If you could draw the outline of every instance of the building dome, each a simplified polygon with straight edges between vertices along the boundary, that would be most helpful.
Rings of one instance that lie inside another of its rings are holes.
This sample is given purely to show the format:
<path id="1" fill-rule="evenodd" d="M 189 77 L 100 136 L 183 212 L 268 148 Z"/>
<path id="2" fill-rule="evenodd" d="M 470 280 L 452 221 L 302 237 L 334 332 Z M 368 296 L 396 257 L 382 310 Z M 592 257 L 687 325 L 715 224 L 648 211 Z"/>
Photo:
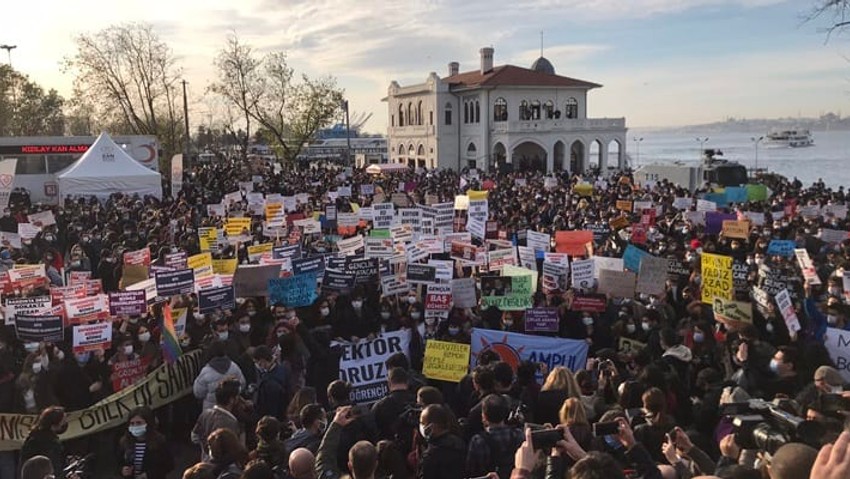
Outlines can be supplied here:
<path id="1" fill-rule="evenodd" d="M 538 72 L 545 73 L 551 75 L 555 75 L 555 70 L 553 66 L 549 60 L 542 56 L 532 64 L 531 69 Z"/>

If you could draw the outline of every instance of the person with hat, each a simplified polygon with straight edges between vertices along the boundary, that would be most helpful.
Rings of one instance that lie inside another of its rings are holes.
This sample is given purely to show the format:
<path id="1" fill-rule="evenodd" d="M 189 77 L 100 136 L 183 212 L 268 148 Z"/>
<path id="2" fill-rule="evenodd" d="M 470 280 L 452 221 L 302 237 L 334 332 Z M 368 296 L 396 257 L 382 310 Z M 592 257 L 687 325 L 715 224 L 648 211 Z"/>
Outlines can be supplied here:
<path id="1" fill-rule="evenodd" d="M 797 395 L 795 399 L 803 411 L 804 411 L 819 400 L 821 396 L 829 394 L 843 394 L 845 381 L 838 370 L 831 366 L 823 365 L 816 369 L 813 376 L 813 382 L 809 384 Z"/>

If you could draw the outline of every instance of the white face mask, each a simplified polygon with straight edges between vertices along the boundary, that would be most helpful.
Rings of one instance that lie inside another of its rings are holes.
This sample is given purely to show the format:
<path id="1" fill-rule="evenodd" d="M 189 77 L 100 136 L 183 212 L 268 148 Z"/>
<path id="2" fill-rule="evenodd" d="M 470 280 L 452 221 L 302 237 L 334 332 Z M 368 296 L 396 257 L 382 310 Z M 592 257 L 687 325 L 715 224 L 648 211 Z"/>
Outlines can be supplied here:
<path id="1" fill-rule="evenodd" d="M 594 320 L 593 318 L 589 316 L 586 316 L 582 318 L 582 323 L 586 326 L 591 326 L 594 324 Z"/>
<path id="2" fill-rule="evenodd" d="M 362 301 L 352 301 L 352 307 L 356 310 L 357 310 L 361 309 L 363 304 Z"/>
<path id="3" fill-rule="evenodd" d="M 767 323 L 765 327 L 766 327 L 767 332 L 772 333 L 774 330 L 774 326 L 771 322 Z"/>
<path id="4" fill-rule="evenodd" d="M 390 317 L 390 313 L 388 312 L 381 312 L 381 318 L 385 320 L 389 319 Z"/>
<path id="5" fill-rule="evenodd" d="M 436 318 L 430 317 L 425 319 L 425 324 L 429 326 L 433 326 L 436 322 Z M 413 319 L 417 319 L 419 318 L 415 318 Z"/>
<path id="6" fill-rule="evenodd" d="M 626 327 L 626 331 L 629 333 L 634 333 L 636 330 L 636 326 L 633 324 L 627 324 Z"/>
<path id="7" fill-rule="evenodd" d="M 151 334 L 148 332 L 144 332 L 146 333 L 140 333 L 138 337 L 139 341 L 144 343 L 149 341 L 151 337 Z"/>
<path id="8" fill-rule="evenodd" d="M 411 318 L 415 320 L 419 320 L 421 316 L 421 313 L 419 312 L 412 312 L 411 314 Z"/>
<path id="9" fill-rule="evenodd" d="M 422 436 L 423 437 L 427 440 L 430 436 L 431 431 L 430 431 L 429 427 L 426 426 L 420 423 L 419 426 L 419 431 Z"/>
<path id="10" fill-rule="evenodd" d="M 650 323 L 646 322 L 642 322 L 641 325 L 642 330 L 646 332 L 650 330 L 651 328 L 651 327 Z"/>
<path id="11" fill-rule="evenodd" d="M 250 331 L 251 327 L 250 323 L 241 323 L 240 322 L 239 327 L 240 332 L 245 333 L 251 332 Z"/>
<path id="12" fill-rule="evenodd" d="M 407 300 L 409 304 L 413 304 L 416 303 L 416 297 L 414 296 L 409 296 Z"/>
<path id="13" fill-rule="evenodd" d="M 144 436 L 146 432 L 146 424 L 142 424 L 144 425 L 129 425 L 128 430 L 132 436 L 136 437 L 136 438 Z"/>
<path id="14" fill-rule="evenodd" d="M 124 354 L 130 356 L 128 355 L 132 355 L 134 351 L 134 349 L 133 345 L 125 345 L 123 349 Z"/>
<path id="15" fill-rule="evenodd" d="M 56 353 L 56 356 L 57 360 L 62 361 L 65 357 L 65 355 L 63 351 L 62 350 L 58 350 Z"/>
<path id="16" fill-rule="evenodd" d="M 325 317 L 328 316 L 330 311 L 329 308 L 321 308 L 320 311 L 321 316 Z"/>
<path id="17" fill-rule="evenodd" d="M 24 347 L 27 353 L 35 352 L 39 347 L 39 343 L 35 342 L 28 342 L 30 343 L 25 343 Z"/>
<path id="18" fill-rule="evenodd" d="M 42 366 L 41 362 L 35 362 L 32 365 L 33 374 L 34 373 L 39 374 L 42 370 Z"/>
<path id="19" fill-rule="evenodd" d="M 223 341 L 228 339 L 229 337 L 229 331 L 223 331 L 217 333 L 219 340 L 221 340 Z"/>

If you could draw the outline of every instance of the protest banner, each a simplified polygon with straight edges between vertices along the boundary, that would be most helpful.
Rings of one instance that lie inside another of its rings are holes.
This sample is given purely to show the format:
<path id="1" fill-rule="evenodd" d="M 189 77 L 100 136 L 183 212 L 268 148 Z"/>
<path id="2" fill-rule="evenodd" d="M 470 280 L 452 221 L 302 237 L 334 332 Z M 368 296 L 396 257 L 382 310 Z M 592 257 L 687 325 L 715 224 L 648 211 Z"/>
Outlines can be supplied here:
<path id="1" fill-rule="evenodd" d="M 470 345 L 430 339 L 426 343 L 423 366 L 423 374 L 426 378 L 437 380 L 457 383 L 467 374 L 470 360 Z"/>
<path id="2" fill-rule="evenodd" d="M 820 285 L 822 284 L 817 273 L 814 265 L 806 249 L 795 249 L 794 253 L 804 278 L 808 283 L 810 285 Z"/>
<path id="3" fill-rule="evenodd" d="M 147 406 L 155 409 L 181 398 L 192 391 L 193 382 L 204 363 L 201 350 L 196 350 L 179 357 L 175 363 L 162 365 L 134 386 L 125 389 L 106 398 L 86 409 L 68 412 L 67 416 L 69 428 L 59 437 L 63 442 L 91 435 L 125 425 L 129 419 L 129 414 L 138 407 Z M 15 451 L 21 448 L 37 419 L 37 415 L 9 414 L 0 414 L 0 451 Z"/>
<path id="4" fill-rule="evenodd" d="M 574 311 L 599 313 L 607 311 L 607 297 L 603 294 L 576 294 L 573 299 L 570 305 L 570 310 Z"/>
<path id="5" fill-rule="evenodd" d="M 555 250 L 559 253 L 564 253 L 573 256 L 588 256 L 592 253 L 588 249 L 592 249 L 593 237 L 593 231 L 581 230 L 579 231 L 557 231 L 555 234 Z"/>
<path id="6" fill-rule="evenodd" d="M 42 229 L 49 226 L 56 225 L 55 216 L 51 210 L 46 210 L 41 212 L 28 215 L 27 219 L 30 223 L 39 228 Z"/>
<path id="7" fill-rule="evenodd" d="M 664 294 L 668 271 L 668 259 L 648 255 L 643 257 L 640 263 L 639 273 L 635 290 L 638 293 L 654 295 L 660 296 Z"/>
<path id="8" fill-rule="evenodd" d="M 41 229 L 31 223 L 18 223 L 18 234 L 21 240 L 31 240 L 35 238 L 41 231 Z"/>
<path id="9" fill-rule="evenodd" d="M 356 235 L 356 236 L 338 241 L 337 245 L 339 252 L 347 256 L 352 256 L 356 254 L 357 250 L 364 248 L 364 240 L 362 235 Z"/>
<path id="10" fill-rule="evenodd" d="M 717 204 L 712 201 L 701 199 L 697 199 L 696 208 L 696 212 L 713 212 L 717 210 Z"/>
<path id="11" fill-rule="evenodd" d="M 734 287 L 732 273 L 732 257 L 707 253 L 703 252 L 701 260 L 702 284 L 702 302 L 708 304 L 713 305 L 716 297 L 727 300 L 733 300 Z"/>
<path id="12" fill-rule="evenodd" d="M 768 245 L 767 254 L 770 255 L 775 255 L 790 258 L 794 255 L 794 250 L 796 247 L 795 241 L 791 240 L 771 240 Z"/>
<path id="13" fill-rule="evenodd" d="M 265 254 L 271 255 L 274 244 L 270 242 L 257 245 L 252 245 L 247 247 L 248 258 L 250 262 L 255 262 L 259 261 L 261 257 Z M 210 272 L 212 270 L 211 257 L 210 259 Z"/>
<path id="14" fill-rule="evenodd" d="M 434 283 L 436 280 L 436 269 L 434 266 L 419 264 L 407 264 L 407 281 L 412 284 L 423 284 Z"/>
<path id="15" fill-rule="evenodd" d="M 520 276 L 482 277 L 481 282 L 482 297 L 481 300 L 481 308 L 484 309 L 491 307 L 495 307 L 502 311 L 521 311 L 533 307 L 532 293 L 531 275 Z"/>
<path id="16" fill-rule="evenodd" d="M 544 293 L 549 294 L 559 291 L 565 291 L 567 288 L 567 280 L 569 273 L 569 269 L 566 264 L 544 260 L 542 267 L 542 289 Z"/>
<path id="17" fill-rule="evenodd" d="M 631 233 L 629 239 L 630 242 L 634 244 L 645 245 L 648 240 L 648 230 L 646 225 L 641 223 L 636 223 L 631 225 Z"/>
<path id="18" fill-rule="evenodd" d="M 355 285 L 376 284 L 379 277 L 379 262 L 377 258 L 360 258 L 356 259 L 350 258 L 346 258 L 342 271 L 347 274 L 353 277 Z"/>
<path id="19" fill-rule="evenodd" d="M 125 265 L 143 265 L 150 268 L 151 262 L 151 252 L 149 248 L 145 248 L 140 250 L 129 252 L 125 252 L 123 256 L 123 261 Z"/>
<path id="20" fill-rule="evenodd" d="M 617 297 L 629 299 L 633 298 L 635 294 L 636 274 L 629 271 L 619 272 L 608 270 L 600 270 L 599 284 L 597 289 L 600 293 L 605 294 L 612 298 Z"/>
<path id="21" fill-rule="evenodd" d="M 790 333 L 794 334 L 801 330 L 801 326 L 788 290 L 784 289 L 776 295 L 775 298 L 778 309 L 782 315 Z"/>
<path id="22" fill-rule="evenodd" d="M 589 346 L 586 341 L 560 338 L 555 338 L 492 330 L 475 328 L 472 330 L 470 368 L 474 368 L 481 353 L 488 350 L 496 353 L 500 359 L 508 364 L 515 370 L 523 360 L 535 364 L 544 362 L 550 371 L 556 367 L 563 366 L 575 372 L 585 368 Z"/>
<path id="23" fill-rule="evenodd" d="M 646 347 L 646 344 L 632 339 L 620 336 L 618 343 L 618 352 L 619 352 L 625 355 L 634 355 L 638 353 Z"/>
<path id="24" fill-rule="evenodd" d="M 391 355 L 398 353 L 409 355 L 410 331 L 396 331 L 384 334 L 372 340 L 362 340 L 356 343 L 342 342 L 332 342 L 330 346 L 339 348 L 341 353 L 339 364 L 339 378 L 352 386 L 350 400 L 357 404 L 368 404 L 378 401 L 388 393 L 386 361 Z"/>
<path id="25" fill-rule="evenodd" d="M 625 250 L 622 259 L 624 268 L 635 273 L 640 272 L 640 265 L 642 258 L 651 255 L 648 252 L 633 245 L 629 244 Z"/>
<path id="26" fill-rule="evenodd" d="M 86 298 L 66 300 L 64 304 L 66 320 L 66 325 L 70 325 L 87 323 L 95 321 L 104 321 L 109 319 L 110 315 L 110 311 L 106 295 L 99 295 Z"/>
<path id="27" fill-rule="evenodd" d="M 91 271 L 71 271 L 69 274 L 69 279 L 68 283 L 71 287 L 77 284 L 84 283 L 91 279 L 92 273 Z"/>
<path id="28" fill-rule="evenodd" d="M 268 281 L 273 278 L 280 277 L 280 265 L 240 265 L 237 269 L 233 279 L 233 283 L 236 297 L 268 296 Z"/>
<path id="29" fill-rule="evenodd" d="M 547 233 L 543 233 L 531 230 L 527 230 L 526 245 L 536 251 L 546 252 L 550 251 L 551 241 L 551 236 Z"/>
<path id="30" fill-rule="evenodd" d="M 136 384 L 145 378 L 149 364 L 149 359 L 145 357 L 137 357 L 136 359 L 121 361 L 117 361 L 112 364 L 111 369 L 110 380 L 112 384 L 112 391 L 117 392 L 121 391 Z"/>
<path id="31" fill-rule="evenodd" d="M 250 234 L 251 226 L 251 218 L 241 218 L 231 217 L 226 220 L 224 231 L 228 237 L 241 236 L 244 234 Z"/>
<path id="32" fill-rule="evenodd" d="M 557 332 L 559 328 L 559 320 L 557 308 L 532 308 L 525 311 L 525 332 Z"/>
<path id="33" fill-rule="evenodd" d="M 186 252 L 180 251 L 175 253 L 167 253 L 164 258 L 164 263 L 166 267 L 173 269 L 187 269 L 187 259 L 188 257 Z"/>
<path id="34" fill-rule="evenodd" d="M 382 291 L 384 296 L 391 296 L 399 294 L 407 294 L 410 290 L 410 286 L 405 276 L 403 275 L 395 275 L 391 276 L 386 276 L 381 278 Z M 325 283 L 323 281 L 323 287 L 325 287 Z"/>
<path id="35" fill-rule="evenodd" d="M 737 219 L 737 215 L 733 213 L 725 213 L 712 211 L 705 213 L 705 233 L 714 235 L 721 233 L 724 221 L 733 221 Z"/>
<path id="36" fill-rule="evenodd" d="M 235 299 L 233 285 L 220 287 L 203 289 L 198 291 L 198 307 L 201 314 L 216 310 L 220 310 L 224 311 L 235 308 Z M 313 286 L 315 290 L 315 281 Z"/>
<path id="37" fill-rule="evenodd" d="M 212 259 L 212 270 L 214 274 L 229 275 L 234 275 L 238 266 L 238 260 L 235 258 L 231 259 Z"/>
<path id="38" fill-rule="evenodd" d="M 200 253 L 187 258 L 187 264 L 186 268 L 194 271 L 194 277 L 200 278 L 212 275 L 214 272 L 211 253 Z"/>
<path id="39" fill-rule="evenodd" d="M 278 304 L 293 308 L 311 306 L 317 297 L 316 284 L 316 273 L 303 273 L 305 274 L 295 275 L 285 278 L 274 278 L 269 281 L 269 295 L 271 304 Z"/>
<path id="40" fill-rule="evenodd" d="M 316 274 L 317 278 L 323 276 L 325 268 L 325 262 L 323 257 L 320 256 L 314 257 L 292 260 L 292 272 L 295 276 L 303 273 L 312 272 Z"/>
<path id="41" fill-rule="evenodd" d="M 633 208 L 633 205 L 631 201 L 625 200 L 617 200 L 615 205 L 617 209 L 622 211 L 631 212 Z"/>
<path id="42" fill-rule="evenodd" d="M 693 199 L 688 197 L 676 197 L 673 202 L 673 207 L 680 210 L 685 210 L 690 208 L 693 204 Z"/>
<path id="43" fill-rule="evenodd" d="M 850 382 L 850 332 L 836 328 L 827 328 L 824 338 L 824 343 L 832 361 L 836 368 L 840 373 L 845 382 Z"/>
<path id="44" fill-rule="evenodd" d="M 134 291 L 139 290 L 145 292 L 146 301 L 150 303 L 154 301 L 157 295 L 155 280 L 152 278 L 129 286 L 125 289 L 129 291 Z"/>
<path id="45" fill-rule="evenodd" d="M 58 342 L 64 339 L 63 317 L 60 315 L 42 315 L 18 314 L 15 319 L 15 327 L 17 338 L 23 342 Z"/>
<path id="46" fill-rule="evenodd" d="M 78 284 L 62 287 L 50 287 L 50 294 L 53 306 L 54 305 L 62 304 L 66 299 L 77 299 L 85 297 L 87 292 L 86 284 L 82 284 L 78 283 Z"/>
<path id="47" fill-rule="evenodd" d="M 538 277 L 538 273 L 534 270 L 529 269 L 518 266 L 508 265 L 504 265 L 502 272 L 502 276 L 531 276 L 531 283 L 532 293 L 537 292 Z"/>
<path id="48" fill-rule="evenodd" d="M 52 307 L 52 300 L 50 296 L 43 295 L 34 297 L 10 298 L 5 298 L 5 307 L 4 316 L 6 325 L 13 325 L 17 315 L 39 315 L 44 314 Z"/>
<path id="49" fill-rule="evenodd" d="M 193 269 L 187 269 L 178 271 L 158 272 L 155 275 L 155 281 L 157 293 L 160 296 L 167 297 L 182 294 L 188 294 L 193 292 L 195 278 Z"/>
<path id="50" fill-rule="evenodd" d="M 427 286 L 425 300 L 425 309 L 432 311 L 450 311 L 452 308 L 452 289 L 450 284 L 428 284 Z"/>
<path id="51" fill-rule="evenodd" d="M 571 265 L 571 283 L 573 287 L 583 289 L 589 289 L 593 287 L 594 283 L 593 275 L 594 271 L 594 262 L 593 257 L 589 259 L 581 260 L 574 260 Z"/>
<path id="52" fill-rule="evenodd" d="M 474 278 L 457 278 L 451 280 L 453 307 L 462 308 L 474 308 L 478 303 L 475 280 Z"/>
<path id="53" fill-rule="evenodd" d="M 748 239 L 749 237 L 749 229 L 750 225 L 749 221 L 723 220 L 722 223 L 722 232 L 725 237 L 731 238 Z"/>
<path id="54" fill-rule="evenodd" d="M 625 215 L 621 215 L 613 219 L 609 220 L 609 226 L 611 229 L 616 231 L 628 227 L 630 224 L 629 218 Z"/>
<path id="55" fill-rule="evenodd" d="M 505 265 L 516 265 L 517 263 L 515 248 L 511 247 L 510 249 L 500 249 L 488 252 L 488 267 L 489 271 L 501 271 Z"/>
<path id="56" fill-rule="evenodd" d="M 616 258 L 596 256 L 593 257 L 594 263 L 594 278 L 599 279 L 599 272 L 604 269 L 615 271 L 621 271 L 625 270 L 623 258 Z M 639 267 L 638 269 L 634 271 L 639 271 Z"/>
<path id="57" fill-rule="evenodd" d="M 73 351 L 76 353 L 101 349 L 105 350 L 111 347 L 112 335 L 112 324 L 109 322 L 99 322 L 101 323 L 82 324 L 74 325 L 72 329 L 73 333 Z"/>
<path id="58" fill-rule="evenodd" d="M 714 316 L 717 321 L 722 322 L 728 325 L 731 323 L 752 323 L 753 319 L 752 314 L 752 303 L 725 299 L 719 297 L 714 299 L 713 308 Z"/>
<path id="59" fill-rule="evenodd" d="M 133 316 L 142 315 L 147 312 L 146 295 L 144 290 L 138 290 L 134 291 L 125 291 L 111 292 L 108 294 L 109 302 L 109 311 L 112 316 Z"/>

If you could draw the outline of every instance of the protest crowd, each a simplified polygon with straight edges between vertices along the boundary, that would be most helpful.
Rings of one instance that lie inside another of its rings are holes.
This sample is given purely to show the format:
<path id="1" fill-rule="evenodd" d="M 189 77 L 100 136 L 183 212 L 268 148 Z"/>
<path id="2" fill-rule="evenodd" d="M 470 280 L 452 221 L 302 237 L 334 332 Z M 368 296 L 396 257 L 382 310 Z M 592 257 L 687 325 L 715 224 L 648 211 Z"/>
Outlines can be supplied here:
<path id="1" fill-rule="evenodd" d="M 169 197 L 66 198 L 58 207 L 33 204 L 24 193 L 13 194 L 0 220 L 0 277 L 5 325 L 0 332 L 0 478 L 277 479 L 387 479 L 736 478 L 850 478 L 848 361 L 850 354 L 848 192 L 776 178 L 751 186 L 693 193 L 662 181 L 637 185 L 629 174 L 576 176 L 530 172 L 418 171 L 379 175 L 330 166 L 298 167 L 226 161 L 187 169 Z M 181 464 L 174 444 L 190 444 L 192 466 Z"/>

